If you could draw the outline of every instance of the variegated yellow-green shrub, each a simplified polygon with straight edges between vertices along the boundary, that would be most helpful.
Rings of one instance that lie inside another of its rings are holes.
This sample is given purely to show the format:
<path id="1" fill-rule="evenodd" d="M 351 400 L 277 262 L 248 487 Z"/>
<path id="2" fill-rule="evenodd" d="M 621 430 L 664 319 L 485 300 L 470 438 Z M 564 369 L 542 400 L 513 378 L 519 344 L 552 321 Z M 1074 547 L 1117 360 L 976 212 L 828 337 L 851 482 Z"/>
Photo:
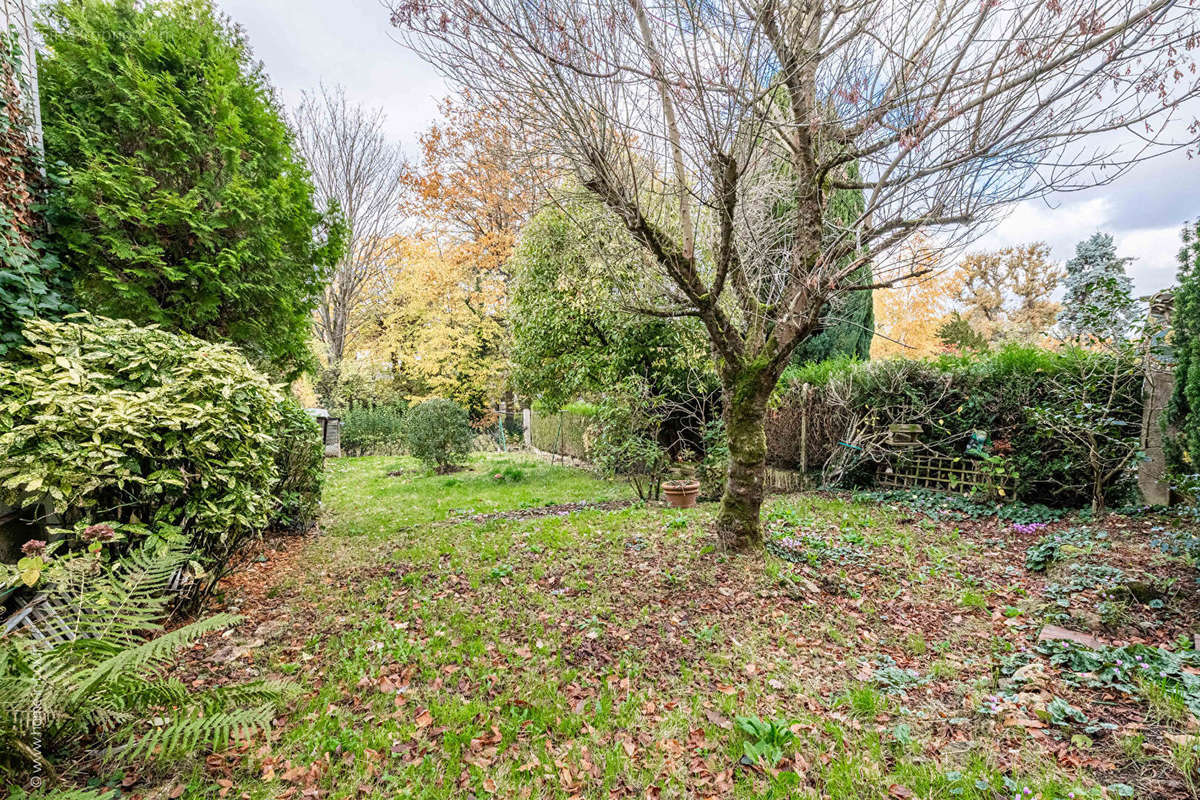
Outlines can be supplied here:
<path id="1" fill-rule="evenodd" d="M 38 507 L 47 524 L 78 530 L 81 524 L 110 523 L 123 532 L 126 548 L 145 542 L 155 548 L 178 544 L 190 549 L 208 574 L 201 585 L 207 588 L 223 573 L 232 554 L 266 525 L 274 506 L 276 430 L 281 418 L 281 393 L 234 348 L 119 320 L 76 314 L 62 322 L 33 320 L 23 329 L 27 342 L 14 362 L 0 365 L 0 502 L 30 510 Z"/>

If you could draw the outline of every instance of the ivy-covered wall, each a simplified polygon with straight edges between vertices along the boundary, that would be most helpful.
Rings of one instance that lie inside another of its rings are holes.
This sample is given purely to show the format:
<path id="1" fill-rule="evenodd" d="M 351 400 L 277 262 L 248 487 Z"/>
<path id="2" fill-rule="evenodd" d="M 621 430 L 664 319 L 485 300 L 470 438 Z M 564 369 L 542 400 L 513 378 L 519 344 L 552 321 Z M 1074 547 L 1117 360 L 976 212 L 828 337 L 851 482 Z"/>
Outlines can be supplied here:
<path id="1" fill-rule="evenodd" d="M 0 33 L 0 358 L 6 357 L 21 341 L 20 329 L 26 320 L 36 317 L 60 316 L 70 309 L 59 281 L 61 270 L 57 260 L 42 244 L 46 226 L 40 212 L 46 186 L 37 142 L 36 99 L 30 99 L 34 90 L 23 60 L 25 50 L 20 36 L 14 28 Z"/>

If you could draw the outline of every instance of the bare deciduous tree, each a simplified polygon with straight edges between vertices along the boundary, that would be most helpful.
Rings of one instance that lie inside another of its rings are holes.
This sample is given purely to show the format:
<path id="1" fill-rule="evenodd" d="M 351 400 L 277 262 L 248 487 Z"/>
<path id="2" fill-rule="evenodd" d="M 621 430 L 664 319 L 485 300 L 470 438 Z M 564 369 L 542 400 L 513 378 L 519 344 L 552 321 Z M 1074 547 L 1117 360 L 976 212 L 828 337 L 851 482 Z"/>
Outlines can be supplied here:
<path id="1" fill-rule="evenodd" d="M 310 168 L 320 201 L 327 205 L 336 202 L 345 218 L 348 236 L 346 253 L 335 269 L 316 312 L 316 329 L 327 350 L 330 366 L 336 366 L 344 356 L 347 341 L 352 337 L 355 311 L 372 279 L 379 273 L 385 259 L 389 239 L 396 231 L 402 192 L 400 178 L 406 164 L 399 146 L 389 141 L 384 128 L 385 116 L 382 109 L 369 109 L 349 102 L 343 87 L 320 87 L 315 93 L 306 93 L 293 119 L 298 146 Z"/>
<path id="2" fill-rule="evenodd" d="M 1013 201 L 1109 182 L 1141 158 L 1196 141 L 1196 126 L 1177 129 L 1180 104 L 1200 92 L 1191 54 L 1197 42 L 1196 0 L 796 0 L 718 0 L 702 3 L 602 0 L 391 0 L 392 19 L 405 43 L 439 67 L 447 77 L 503 104 L 515 138 L 571 167 L 578 182 L 617 214 L 664 276 L 655 295 L 629 299 L 645 314 L 697 316 L 706 327 L 725 394 L 731 465 L 716 527 L 730 546 L 758 542 L 766 447 L 763 422 L 767 400 L 796 345 L 818 330 L 837 296 L 920 274 L 929 268 L 897 257 L 900 244 L 918 232 L 957 248 Z M 830 200 L 843 190 L 864 192 L 865 209 L 848 224 L 825 212 Z M 874 280 L 854 277 L 868 257 L 875 265 Z"/>

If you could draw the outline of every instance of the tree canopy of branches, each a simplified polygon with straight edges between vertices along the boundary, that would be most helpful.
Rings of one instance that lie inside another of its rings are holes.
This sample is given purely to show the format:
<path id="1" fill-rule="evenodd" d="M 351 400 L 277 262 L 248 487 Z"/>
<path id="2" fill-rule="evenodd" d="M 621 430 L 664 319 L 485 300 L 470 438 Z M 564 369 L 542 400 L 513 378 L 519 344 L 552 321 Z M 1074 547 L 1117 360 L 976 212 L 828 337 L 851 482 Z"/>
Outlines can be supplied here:
<path id="1" fill-rule="evenodd" d="M 333 270 L 317 308 L 316 327 L 332 367 L 341 362 L 357 321 L 355 313 L 368 287 L 381 270 L 389 237 L 397 232 L 402 191 L 401 177 L 406 167 L 401 149 L 387 139 L 383 109 L 369 109 L 349 102 L 343 87 L 322 88 L 305 96 L 294 116 L 297 146 L 309 166 L 318 198 L 324 206 L 339 209 L 346 225 L 346 248 Z"/>
<path id="2" fill-rule="evenodd" d="M 216 14 L 209 0 L 176 0 L 142 3 L 131 0 L 64 0 L 49 7 L 41 29 L 48 52 L 38 60 L 47 163 L 61 185 L 51 196 L 52 224 L 63 263 L 73 277 L 81 306 L 144 324 L 153 323 L 211 340 L 232 342 L 276 376 L 291 377 L 311 364 L 309 341 L 312 315 L 326 272 L 341 250 L 340 226 L 316 208 L 312 183 L 274 98 L 274 92 L 239 31 Z"/>
<path id="3" fill-rule="evenodd" d="M 1175 144 L 1171 123 L 1180 103 L 1200 92 L 1190 55 L 1199 24 L 1192 4 L 1175 0 L 1017 0 L 1003 3 L 962 0 L 917 5 L 890 0 L 661 3 L 648 0 L 391 0 L 394 21 L 404 41 L 457 82 L 504 109 L 503 121 L 528 151 L 567 166 L 581 185 L 614 211 L 655 263 L 660 280 L 649 293 L 639 280 L 632 305 L 650 315 L 700 318 L 724 389 L 730 460 L 716 528 L 728 546 L 743 547 L 759 542 L 765 464 L 764 418 L 767 400 L 794 351 L 819 328 L 827 303 L 867 287 L 856 277 L 867 258 L 874 262 L 876 285 L 919 273 L 920 267 L 891 257 L 897 247 L 919 230 L 959 243 L 1013 201 L 1107 181 L 1141 158 Z M 863 191 L 863 211 L 848 225 L 825 212 L 840 190 Z M 1110 131 L 1138 130 L 1137 148 L 1123 150 Z M 795 205 L 783 218 L 773 212 L 783 202 Z"/>
<path id="4" fill-rule="evenodd" d="M 1050 298 L 1065 273 L 1050 257 L 1049 246 L 1038 242 L 989 252 L 970 253 L 961 261 L 956 272 L 957 287 L 954 300 L 959 308 L 959 319 L 966 322 L 984 341 L 992 342 L 1002 339 L 1033 342 L 1046 333 L 1054 323 L 1061 306 Z"/>

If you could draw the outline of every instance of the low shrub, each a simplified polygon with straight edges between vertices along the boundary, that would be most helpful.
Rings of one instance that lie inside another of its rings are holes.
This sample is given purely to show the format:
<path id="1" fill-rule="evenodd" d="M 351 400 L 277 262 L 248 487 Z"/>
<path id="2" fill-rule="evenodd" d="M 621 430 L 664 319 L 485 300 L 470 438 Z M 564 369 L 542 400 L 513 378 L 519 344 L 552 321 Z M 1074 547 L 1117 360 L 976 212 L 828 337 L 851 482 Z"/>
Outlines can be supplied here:
<path id="1" fill-rule="evenodd" d="M 658 499 L 662 482 L 670 462 L 669 455 L 659 442 L 659 433 L 664 417 L 644 380 L 631 378 L 615 387 L 603 397 L 588 432 L 590 441 L 589 458 L 601 472 L 611 477 L 622 476 L 629 480 L 641 500 Z"/>
<path id="2" fill-rule="evenodd" d="M 341 412 L 341 446 L 344 454 L 350 456 L 375 455 L 396 455 L 403 451 L 403 430 L 407 406 L 385 405 L 374 407 L 358 407 Z"/>
<path id="3" fill-rule="evenodd" d="M 417 405 L 408 412 L 403 428 L 404 441 L 409 453 L 428 467 L 440 473 L 447 473 L 462 462 L 470 451 L 475 434 L 471 427 L 467 411 L 450 400 L 435 398 Z"/>
<path id="4" fill-rule="evenodd" d="M 281 420 L 276 432 L 276 446 L 275 461 L 277 480 L 271 493 L 276 505 L 270 520 L 270 528 L 281 531 L 304 531 L 311 527 L 318 514 L 324 482 L 324 447 L 319 424 L 293 400 L 287 397 L 280 405 Z"/>
<path id="5" fill-rule="evenodd" d="M 129 536 L 123 545 L 185 543 L 207 571 L 206 588 L 222 575 L 235 551 L 265 527 L 273 508 L 272 490 L 276 485 L 274 432 L 280 421 L 281 394 L 233 348 L 122 321 L 76 314 L 63 322 L 31 321 L 23 329 L 26 340 L 18 361 L 0 365 L 0 503 L 39 512 L 43 523 L 54 517 L 71 531 L 99 522 L 121 527 Z"/>

